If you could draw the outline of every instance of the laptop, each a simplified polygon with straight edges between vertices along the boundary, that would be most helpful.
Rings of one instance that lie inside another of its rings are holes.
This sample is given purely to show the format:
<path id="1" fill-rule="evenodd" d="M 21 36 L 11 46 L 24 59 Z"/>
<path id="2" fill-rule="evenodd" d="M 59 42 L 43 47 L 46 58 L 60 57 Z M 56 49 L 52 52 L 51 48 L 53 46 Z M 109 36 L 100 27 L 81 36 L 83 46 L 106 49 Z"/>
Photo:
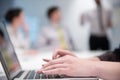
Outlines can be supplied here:
<path id="1" fill-rule="evenodd" d="M 26 71 L 22 70 L 21 66 L 18 59 L 13 47 L 13 46 L 8 35 L 5 25 L 1 22 L 0 23 L 0 60 L 4 69 L 6 75 L 8 80 L 37 80 L 41 79 L 45 80 L 50 79 L 50 80 L 52 79 L 56 80 L 60 79 L 65 80 L 99 80 L 98 78 L 94 77 L 76 77 L 78 78 L 70 77 L 58 74 L 54 75 L 48 75 L 42 74 L 44 73 L 39 74 L 34 70 Z M 0 80 L 2 80 L 1 77 Z"/>

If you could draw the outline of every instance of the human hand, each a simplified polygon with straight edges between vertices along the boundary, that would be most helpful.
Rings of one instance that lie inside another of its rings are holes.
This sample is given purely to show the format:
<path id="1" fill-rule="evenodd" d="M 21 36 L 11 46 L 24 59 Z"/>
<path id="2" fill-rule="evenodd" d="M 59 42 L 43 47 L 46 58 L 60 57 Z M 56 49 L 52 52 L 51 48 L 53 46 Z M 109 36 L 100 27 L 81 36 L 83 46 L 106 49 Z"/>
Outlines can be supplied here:
<path id="1" fill-rule="evenodd" d="M 76 57 L 72 52 L 65 50 L 59 50 L 55 51 L 55 52 L 52 57 L 53 60 L 64 56 L 69 55 L 75 57 Z M 43 59 L 43 61 L 48 62 L 52 61 L 49 59 Z"/>
<path id="2" fill-rule="evenodd" d="M 50 74 L 51 75 L 58 74 L 62 74 L 63 75 L 76 77 L 81 76 L 94 76 L 94 68 L 95 70 L 94 66 L 91 66 L 91 61 L 83 60 L 73 56 L 68 55 L 61 57 L 60 58 L 49 61 L 46 65 L 45 63 L 42 69 L 37 72 L 39 73 Z"/>
<path id="3" fill-rule="evenodd" d="M 53 55 L 53 57 L 51 58 L 55 59 L 68 55 L 76 57 L 72 52 L 65 50 L 57 50 Z"/>

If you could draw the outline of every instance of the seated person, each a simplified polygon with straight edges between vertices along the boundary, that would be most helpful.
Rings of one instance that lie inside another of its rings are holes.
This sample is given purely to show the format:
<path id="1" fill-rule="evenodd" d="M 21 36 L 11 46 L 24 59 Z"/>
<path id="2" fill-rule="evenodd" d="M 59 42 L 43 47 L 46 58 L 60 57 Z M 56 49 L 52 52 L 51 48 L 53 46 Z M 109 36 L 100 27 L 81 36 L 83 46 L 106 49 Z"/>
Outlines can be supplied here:
<path id="1" fill-rule="evenodd" d="M 71 37 L 68 28 L 66 31 L 65 26 L 64 28 L 61 24 L 61 15 L 60 11 L 58 7 L 51 7 L 48 11 L 47 13 L 50 23 L 49 25 L 43 28 L 40 34 L 40 36 L 37 43 L 37 48 L 41 49 L 42 50 L 54 50 L 56 48 L 68 49 L 72 50 L 71 49 L 73 50 L 73 46 Z"/>
<path id="2" fill-rule="evenodd" d="M 70 52 L 68 51 L 62 50 L 58 50 L 53 56 L 53 60 L 49 60 L 45 59 L 46 62 L 48 62 L 47 64 L 43 64 L 42 70 L 41 68 L 38 72 L 38 73 L 42 73 L 40 72 L 47 74 L 64 74 L 64 75 L 76 77 L 81 76 L 98 76 L 96 77 L 101 78 L 105 80 L 120 80 L 120 48 L 112 52 L 109 52 L 105 54 L 94 58 L 88 59 L 81 59 L 76 56 Z"/>
<path id="3" fill-rule="evenodd" d="M 11 40 L 15 48 L 25 48 L 25 49 L 29 48 L 29 30 L 27 24 L 25 22 L 24 15 L 24 11 L 23 13 L 22 9 L 18 8 L 13 8 L 15 9 L 11 9 L 6 13 L 5 18 L 8 23 L 8 25 L 7 30 Z M 23 37 L 22 34 L 19 32 L 20 26 L 22 28 L 25 34 Z"/>

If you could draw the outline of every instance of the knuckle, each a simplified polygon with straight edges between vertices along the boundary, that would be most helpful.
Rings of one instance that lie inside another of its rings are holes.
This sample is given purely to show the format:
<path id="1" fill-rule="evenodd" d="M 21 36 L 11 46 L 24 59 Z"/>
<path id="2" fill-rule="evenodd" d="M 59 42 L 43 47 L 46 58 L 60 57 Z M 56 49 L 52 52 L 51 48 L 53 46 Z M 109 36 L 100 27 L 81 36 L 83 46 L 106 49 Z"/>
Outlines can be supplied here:
<path id="1" fill-rule="evenodd" d="M 73 70 L 71 68 L 67 68 L 68 71 Z"/>
<path id="2" fill-rule="evenodd" d="M 56 50 L 55 54 L 57 54 L 61 51 L 58 50 Z"/>
<path id="3" fill-rule="evenodd" d="M 58 69 L 58 72 L 62 73 L 60 72 L 64 71 L 62 69 Z"/>
<path id="4" fill-rule="evenodd" d="M 53 55 L 54 59 L 59 53 L 59 50 L 55 51 L 55 53 Z"/>
<path id="5" fill-rule="evenodd" d="M 65 69 L 64 74 L 69 74 L 69 71 L 72 69 L 66 68 L 66 71 Z"/>
<path id="6" fill-rule="evenodd" d="M 52 65 L 53 63 L 54 62 L 50 61 L 49 64 Z"/>
<path id="7" fill-rule="evenodd" d="M 51 69 L 57 68 L 56 67 L 56 66 L 52 66 Z"/>
<path id="8" fill-rule="evenodd" d="M 64 64 L 64 65 L 67 69 L 69 66 L 69 64 Z"/>
<path id="9" fill-rule="evenodd" d="M 67 55 L 65 57 L 66 61 L 67 60 L 71 59 L 69 57 L 71 56 Z"/>

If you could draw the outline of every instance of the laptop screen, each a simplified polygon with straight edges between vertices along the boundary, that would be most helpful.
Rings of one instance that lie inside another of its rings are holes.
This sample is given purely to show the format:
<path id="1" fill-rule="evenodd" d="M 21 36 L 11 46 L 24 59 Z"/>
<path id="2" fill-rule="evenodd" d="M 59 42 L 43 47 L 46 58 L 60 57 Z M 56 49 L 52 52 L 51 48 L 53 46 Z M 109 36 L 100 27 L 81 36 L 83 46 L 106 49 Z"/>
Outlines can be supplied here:
<path id="1" fill-rule="evenodd" d="M 16 55 L 12 44 L 9 38 L 7 31 L 5 27 L 1 22 L 0 24 L 0 50 L 6 63 L 5 63 L 8 69 L 9 73 L 10 76 L 16 73 L 20 68 L 20 66 Z"/>

